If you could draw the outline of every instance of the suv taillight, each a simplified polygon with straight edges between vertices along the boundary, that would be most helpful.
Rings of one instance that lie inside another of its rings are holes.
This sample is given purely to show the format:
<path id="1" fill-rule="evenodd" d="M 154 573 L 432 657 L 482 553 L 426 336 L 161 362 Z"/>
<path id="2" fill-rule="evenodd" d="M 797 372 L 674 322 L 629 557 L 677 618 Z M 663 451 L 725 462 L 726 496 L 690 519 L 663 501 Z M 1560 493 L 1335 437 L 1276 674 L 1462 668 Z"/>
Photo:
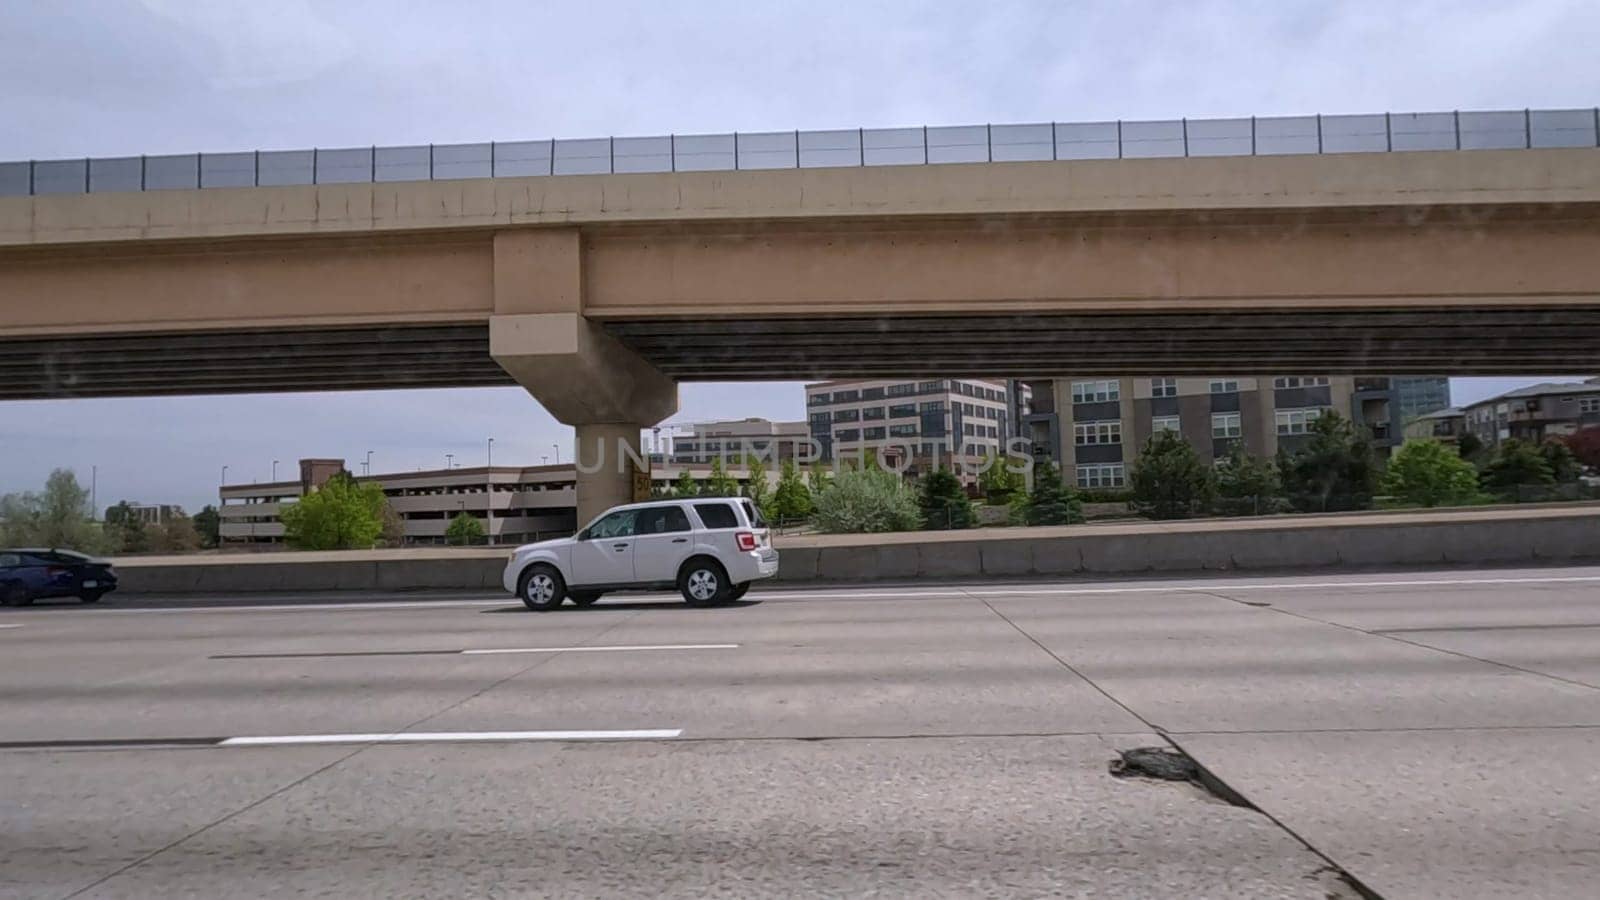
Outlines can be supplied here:
<path id="1" fill-rule="evenodd" d="M 736 534 L 736 541 L 738 549 L 742 551 L 752 551 L 758 548 L 758 540 L 755 534 L 748 532 L 740 532 Z"/>

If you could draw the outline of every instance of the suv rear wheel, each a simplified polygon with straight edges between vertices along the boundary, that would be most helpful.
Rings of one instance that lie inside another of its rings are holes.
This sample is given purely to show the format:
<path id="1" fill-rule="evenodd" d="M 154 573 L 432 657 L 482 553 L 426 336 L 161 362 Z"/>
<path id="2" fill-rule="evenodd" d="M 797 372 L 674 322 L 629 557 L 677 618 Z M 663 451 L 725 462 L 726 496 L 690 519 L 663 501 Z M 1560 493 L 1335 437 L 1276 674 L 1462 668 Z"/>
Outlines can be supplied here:
<path id="1" fill-rule="evenodd" d="M 688 561 L 679 573 L 678 587 L 687 604 L 693 607 L 702 608 L 715 606 L 725 602 L 732 587 L 725 571 L 719 563 L 707 557 L 699 557 Z"/>
<path id="2" fill-rule="evenodd" d="M 536 611 L 549 611 L 559 607 L 566 595 L 564 580 L 555 568 L 546 564 L 537 564 L 528 568 L 521 576 L 518 593 L 527 608 Z"/>

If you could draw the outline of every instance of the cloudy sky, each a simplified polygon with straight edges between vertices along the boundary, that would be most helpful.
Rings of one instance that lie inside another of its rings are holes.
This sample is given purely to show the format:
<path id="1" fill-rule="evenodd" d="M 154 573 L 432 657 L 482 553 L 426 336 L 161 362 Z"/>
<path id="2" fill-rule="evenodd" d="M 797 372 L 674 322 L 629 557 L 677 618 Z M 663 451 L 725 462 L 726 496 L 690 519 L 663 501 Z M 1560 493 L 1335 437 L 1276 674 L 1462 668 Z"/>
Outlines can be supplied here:
<path id="1" fill-rule="evenodd" d="M 0 0 L 0 159 L 774 129 L 1593 105 L 1600 96 L 1600 5 L 1591 0 L 1353 2 L 1284 0 L 1253 2 L 871 2 L 720 2 L 456 2 L 353 0 Z M 301 455 L 359 458 L 372 449 L 375 471 L 443 466 L 445 453 L 480 464 L 486 437 L 495 436 L 496 461 L 534 463 L 570 448 L 571 434 L 518 389 L 0 403 L 0 491 L 37 488 L 53 466 L 97 467 L 101 506 L 121 498 L 198 507 L 212 497 L 224 464 L 232 481 L 267 480 L 275 458 L 283 475 Z M 803 400 L 797 384 L 684 386 L 681 421 L 736 417 L 800 418 Z M 1457 403 L 1538 379 L 1458 379 Z"/>

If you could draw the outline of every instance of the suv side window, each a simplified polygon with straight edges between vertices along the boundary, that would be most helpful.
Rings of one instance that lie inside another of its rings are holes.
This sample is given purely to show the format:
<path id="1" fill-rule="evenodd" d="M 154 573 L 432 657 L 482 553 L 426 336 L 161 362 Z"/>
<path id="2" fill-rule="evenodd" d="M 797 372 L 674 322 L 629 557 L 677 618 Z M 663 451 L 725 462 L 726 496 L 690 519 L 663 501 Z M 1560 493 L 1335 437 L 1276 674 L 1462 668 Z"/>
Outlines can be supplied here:
<path id="1" fill-rule="evenodd" d="M 681 507 L 675 506 L 647 507 L 637 511 L 635 535 L 647 535 L 689 531 L 690 525 L 688 518 Z"/>
<path id="2" fill-rule="evenodd" d="M 759 528 L 766 527 L 766 523 L 759 510 L 750 500 L 743 500 L 741 503 L 751 524 L 752 527 Z"/>
<path id="3" fill-rule="evenodd" d="M 0 553 L 0 568 L 15 567 L 19 567 L 23 564 L 20 555 L 12 553 Z"/>
<path id="4" fill-rule="evenodd" d="M 637 510 L 629 509 L 614 512 L 603 517 L 588 529 L 590 539 L 605 539 L 631 536 L 635 534 L 635 526 Z"/>
<path id="5" fill-rule="evenodd" d="M 737 518 L 731 505 L 727 503 L 701 503 L 695 505 L 695 510 L 704 526 L 708 529 L 735 528 L 739 525 Z"/>

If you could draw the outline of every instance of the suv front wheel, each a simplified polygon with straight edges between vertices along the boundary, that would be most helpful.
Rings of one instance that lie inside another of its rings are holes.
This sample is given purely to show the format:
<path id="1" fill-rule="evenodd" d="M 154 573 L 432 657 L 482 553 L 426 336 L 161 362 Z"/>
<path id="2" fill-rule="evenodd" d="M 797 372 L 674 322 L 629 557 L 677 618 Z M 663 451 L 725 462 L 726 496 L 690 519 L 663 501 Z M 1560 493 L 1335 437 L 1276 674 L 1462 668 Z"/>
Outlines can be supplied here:
<path id="1" fill-rule="evenodd" d="M 547 611 L 559 608 L 566 595 L 565 583 L 559 572 L 552 566 L 545 564 L 536 564 L 525 571 L 520 580 L 518 594 L 528 609 L 536 611 Z"/>
<path id="2" fill-rule="evenodd" d="M 681 570 L 678 581 L 678 587 L 687 604 L 693 607 L 702 608 L 716 606 L 726 602 L 732 586 L 723 567 L 714 560 L 702 557 L 691 560 Z"/>

